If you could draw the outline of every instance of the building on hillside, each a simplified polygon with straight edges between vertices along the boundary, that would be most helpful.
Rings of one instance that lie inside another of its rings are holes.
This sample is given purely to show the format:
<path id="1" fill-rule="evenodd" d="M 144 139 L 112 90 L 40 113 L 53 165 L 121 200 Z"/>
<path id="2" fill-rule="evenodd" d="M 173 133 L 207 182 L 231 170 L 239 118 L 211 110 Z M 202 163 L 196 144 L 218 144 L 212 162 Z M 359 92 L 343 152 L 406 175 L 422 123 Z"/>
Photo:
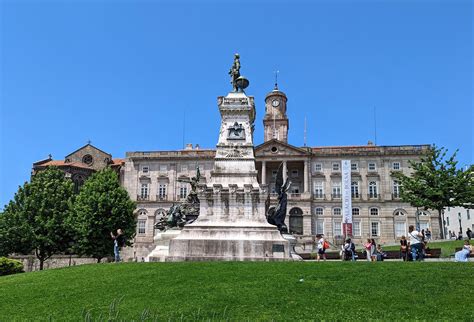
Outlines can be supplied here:
<path id="1" fill-rule="evenodd" d="M 331 240 L 337 242 L 342 238 L 342 193 L 341 160 L 351 160 L 351 181 L 353 228 L 354 241 L 361 244 L 368 238 L 373 238 L 382 243 L 394 242 L 407 233 L 409 225 L 418 223 L 421 228 L 430 228 L 434 237 L 439 236 L 437 214 L 426 211 L 420 212 L 416 217 L 416 209 L 400 201 L 400 186 L 397 180 L 391 176 L 393 172 L 409 173 L 409 161 L 415 161 L 431 147 L 427 145 L 379 146 L 371 144 L 363 146 L 315 147 L 297 147 L 288 143 L 289 120 L 287 116 L 287 96 L 276 87 L 265 97 L 264 134 L 264 142 L 255 147 L 256 166 L 260 183 L 268 186 L 271 194 L 271 204 L 276 206 L 275 181 L 278 167 L 282 164 L 284 174 L 288 175 L 292 183 L 289 192 L 287 222 L 290 232 L 304 239 L 322 233 Z M 180 182 L 180 179 L 189 180 L 194 174 L 198 165 L 204 180 L 209 180 L 214 164 L 215 150 L 207 150 L 189 145 L 184 150 L 170 151 L 127 152 L 123 172 L 123 183 L 131 198 L 137 202 L 137 234 L 134 242 L 133 257 L 140 259 L 145 256 L 154 248 L 153 239 L 156 232 L 154 226 L 161 216 L 165 214 L 172 204 L 183 200 L 189 191 L 189 184 Z"/>
<path id="2" fill-rule="evenodd" d="M 51 155 L 46 159 L 33 163 L 32 172 L 33 175 L 49 166 L 55 166 L 67 174 L 65 175 L 74 182 L 76 192 L 78 192 L 83 183 L 91 174 L 108 166 L 112 166 L 119 174 L 124 159 L 112 159 L 112 155 L 103 151 L 89 143 L 69 154 L 62 160 L 53 160 Z"/>
<path id="3" fill-rule="evenodd" d="M 474 219 L 473 209 L 470 209 L 462 207 L 449 207 L 444 209 L 445 233 L 446 239 L 450 239 L 451 233 L 454 233 L 457 238 L 460 234 L 464 238 L 468 237 L 466 233 L 468 228 L 474 232 Z M 474 238 L 474 233 L 473 234 L 471 238 Z"/>

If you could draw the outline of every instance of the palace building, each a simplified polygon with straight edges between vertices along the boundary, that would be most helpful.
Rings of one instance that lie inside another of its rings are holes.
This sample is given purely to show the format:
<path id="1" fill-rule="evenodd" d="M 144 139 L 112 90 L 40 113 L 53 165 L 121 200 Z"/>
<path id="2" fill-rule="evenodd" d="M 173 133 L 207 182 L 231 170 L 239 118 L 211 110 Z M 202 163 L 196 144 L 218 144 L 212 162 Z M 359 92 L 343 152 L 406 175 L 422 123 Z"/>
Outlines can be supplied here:
<path id="1" fill-rule="evenodd" d="M 298 236 L 301 242 L 321 233 L 331 240 L 338 244 L 343 237 L 342 224 L 342 189 L 341 160 L 351 160 L 351 182 L 353 229 L 353 238 L 356 243 L 364 242 L 368 238 L 374 238 L 381 243 L 394 242 L 408 233 L 408 226 L 418 224 L 421 229 L 430 228 L 433 236 L 439 236 L 437 214 L 418 210 L 400 201 L 400 185 L 392 175 L 393 172 L 409 173 L 409 161 L 416 161 L 431 147 L 427 145 L 377 146 L 371 143 L 365 146 L 297 147 L 288 143 L 289 120 L 287 116 L 287 96 L 276 87 L 265 97 L 265 114 L 263 118 L 264 132 L 264 142 L 255 147 L 256 166 L 260 183 L 267 186 L 270 193 L 270 203 L 273 207 L 277 205 L 277 196 L 275 192 L 275 181 L 278 168 L 282 163 L 284 176 L 289 176 L 291 184 L 288 196 L 288 209 L 286 223 L 291 233 Z M 196 167 L 199 166 L 203 182 L 208 181 L 213 168 L 216 149 L 202 149 L 197 145 L 188 144 L 184 150 L 127 152 L 121 171 L 121 181 L 131 198 L 137 202 L 137 230 L 132 257 L 137 258 L 145 257 L 154 247 L 155 225 L 173 204 L 185 200 L 191 186 L 184 182 L 196 175 Z"/>

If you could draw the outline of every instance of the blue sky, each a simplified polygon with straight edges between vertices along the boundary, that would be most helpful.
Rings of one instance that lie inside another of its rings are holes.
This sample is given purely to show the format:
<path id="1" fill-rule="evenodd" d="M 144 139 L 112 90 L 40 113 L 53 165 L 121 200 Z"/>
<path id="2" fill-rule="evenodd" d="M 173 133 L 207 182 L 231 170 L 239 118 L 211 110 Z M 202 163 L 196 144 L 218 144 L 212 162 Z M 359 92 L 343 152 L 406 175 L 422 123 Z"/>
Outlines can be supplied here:
<path id="1" fill-rule="evenodd" d="M 4 1 L 0 2 L 1 23 L 0 122 L 0 207 L 12 198 L 19 185 L 29 178 L 32 163 L 51 153 L 55 159 L 61 159 L 90 140 L 93 144 L 117 157 L 124 157 L 126 151 L 181 149 L 185 124 L 184 141 L 213 149 L 216 143 L 220 121 L 215 98 L 231 90 L 227 73 L 235 51 L 241 54 L 241 73 L 251 81 L 246 94 L 255 96 L 257 107 L 255 143 L 263 141 L 262 119 L 265 95 L 273 88 L 275 70 L 279 70 L 279 87 L 287 94 L 290 123 L 289 143 L 300 146 L 304 143 L 304 119 L 307 119 L 307 143 L 311 146 L 342 145 L 362 145 L 374 139 L 374 107 L 377 111 L 377 145 L 434 144 L 447 147 L 451 152 L 459 148 L 458 159 L 461 165 L 473 163 L 473 6 L 471 1 L 244 1 L 235 2 L 201 1 Z"/>

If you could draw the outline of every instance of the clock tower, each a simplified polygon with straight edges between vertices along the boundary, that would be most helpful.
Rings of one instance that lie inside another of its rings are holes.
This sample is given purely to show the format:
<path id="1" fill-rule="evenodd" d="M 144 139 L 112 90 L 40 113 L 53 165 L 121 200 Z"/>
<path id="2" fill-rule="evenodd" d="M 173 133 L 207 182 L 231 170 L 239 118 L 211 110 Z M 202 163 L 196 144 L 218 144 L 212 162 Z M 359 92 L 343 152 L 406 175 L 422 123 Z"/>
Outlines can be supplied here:
<path id="1" fill-rule="evenodd" d="M 264 142 L 274 139 L 287 143 L 288 139 L 289 120 L 286 114 L 287 104 L 287 99 L 286 94 L 279 90 L 276 83 L 274 90 L 267 94 L 265 100 L 265 115 L 263 120 L 264 128 Z"/>

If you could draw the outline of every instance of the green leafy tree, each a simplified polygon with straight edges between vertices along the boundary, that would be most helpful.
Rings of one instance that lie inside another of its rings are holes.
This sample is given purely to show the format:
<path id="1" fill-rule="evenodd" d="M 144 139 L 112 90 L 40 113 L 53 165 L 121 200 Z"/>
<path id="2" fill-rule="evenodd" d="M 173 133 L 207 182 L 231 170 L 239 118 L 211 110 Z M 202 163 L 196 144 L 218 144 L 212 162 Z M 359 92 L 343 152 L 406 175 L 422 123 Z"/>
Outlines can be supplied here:
<path id="1" fill-rule="evenodd" d="M 427 209 L 432 209 L 438 211 L 438 216 L 440 231 L 440 237 L 444 239 L 443 209 L 449 207 L 462 206 L 469 203 L 472 204 L 473 195 L 472 192 L 472 166 L 471 172 L 462 170 L 457 168 L 456 152 L 450 157 L 446 156 L 447 150 L 443 148 L 437 148 L 434 144 L 426 155 L 422 156 L 419 162 L 410 162 L 410 166 L 412 170 L 412 174 L 408 176 L 400 172 L 394 172 L 391 174 L 401 182 L 401 199 L 415 207 Z"/>
<path id="2" fill-rule="evenodd" d="M 44 261 L 53 255 L 67 250 L 72 240 L 72 232 L 66 224 L 72 206 L 74 195 L 73 182 L 64 177 L 64 173 L 55 167 L 48 167 L 47 169 L 36 174 L 29 183 L 25 183 L 17 192 L 14 197 L 5 208 L 0 223 L 0 251 L 5 255 L 13 253 L 30 254 L 33 250 L 40 263 L 40 270 L 43 269 Z"/>
<path id="3" fill-rule="evenodd" d="M 93 174 L 83 185 L 76 199 L 74 206 L 74 213 L 71 224 L 74 228 L 76 232 L 75 249 L 77 253 L 94 257 L 99 263 L 103 257 L 113 256 L 113 244 L 110 235 L 111 231 L 115 233 L 118 228 L 122 229 L 129 245 L 131 239 L 135 236 L 136 224 L 133 212 L 135 208 L 135 203 L 130 199 L 126 190 L 121 187 L 118 179 L 118 175 L 110 168 L 106 168 Z"/>

